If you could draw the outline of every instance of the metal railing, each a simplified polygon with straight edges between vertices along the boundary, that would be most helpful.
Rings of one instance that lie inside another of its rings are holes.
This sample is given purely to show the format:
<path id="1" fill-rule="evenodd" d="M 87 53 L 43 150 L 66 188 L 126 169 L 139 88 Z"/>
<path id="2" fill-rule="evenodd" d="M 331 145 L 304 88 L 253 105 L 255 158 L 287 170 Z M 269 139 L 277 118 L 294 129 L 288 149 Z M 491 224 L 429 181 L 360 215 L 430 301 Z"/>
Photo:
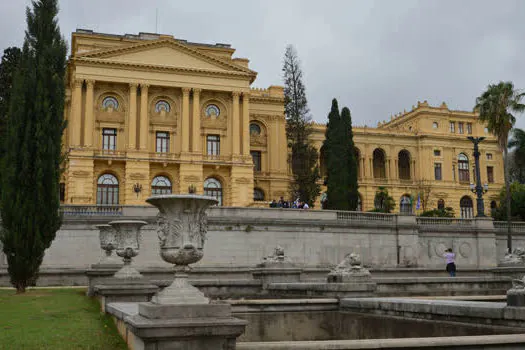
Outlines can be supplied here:
<path id="1" fill-rule="evenodd" d="M 119 216 L 123 215 L 123 205 L 62 205 L 60 209 L 61 213 L 65 216 Z"/>
<path id="2" fill-rule="evenodd" d="M 376 221 L 385 222 L 394 222 L 395 218 L 395 214 L 377 213 L 361 212 L 341 211 L 337 211 L 337 220 L 348 221 L 371 221 L 378 222 Z"/>

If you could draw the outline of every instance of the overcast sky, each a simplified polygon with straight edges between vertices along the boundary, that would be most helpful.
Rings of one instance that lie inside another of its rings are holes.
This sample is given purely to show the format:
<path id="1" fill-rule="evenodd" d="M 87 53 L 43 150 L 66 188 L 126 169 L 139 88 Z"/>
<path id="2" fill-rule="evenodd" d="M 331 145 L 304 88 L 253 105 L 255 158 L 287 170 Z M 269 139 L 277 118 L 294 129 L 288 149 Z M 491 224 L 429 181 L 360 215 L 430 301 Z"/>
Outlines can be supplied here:
<path id="1" fill-rule="evenodd" d="M 294 44 L 302 63 L 310 108 L 315 121 L 325 122 L 333 96 L 351 109 L 354 124 L 375 126 L 377 121 L 389 119 L 390 115 L 410 108 L 421 99 L 438 106 L 444 100 L 451 109 L 471 110 L 476 98 L 489 83 L 510 79 L 519 88 L 525 88 L 525 1 L 439 0 L 386 0 L 380 1 L 320 0 L 238 0 L 183 1 L 175 0 L 61 0 L 59 18 L 61 29 L 68 42 L 76 27 L 114 34 L 156 32 L 156 9 L 158 9 L 158 32 L 195 42 L 214 43 L 228 43 L 237 49 L 235 56 L 249 58 L 251 68 L 259 73 L 254 86 L 261 87 L 282 83 L 282 57 L 287 44 Z M 27 0 L 0 0 L 0 49 L 22 44 L 25 27 L 25 7 L 31 2 Z M 519 116 L 518 126 L 525 129 L 525 116 Z"/>

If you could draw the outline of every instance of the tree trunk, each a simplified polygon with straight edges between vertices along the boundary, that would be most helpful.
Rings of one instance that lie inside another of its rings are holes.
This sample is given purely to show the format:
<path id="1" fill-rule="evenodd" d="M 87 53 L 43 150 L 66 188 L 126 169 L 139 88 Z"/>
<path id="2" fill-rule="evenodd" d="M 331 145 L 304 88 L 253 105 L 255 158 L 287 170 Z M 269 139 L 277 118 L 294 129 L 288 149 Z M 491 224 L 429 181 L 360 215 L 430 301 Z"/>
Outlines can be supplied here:
<path id="1" fill-rule="evenodd" d="M 506 146 L 503 151 L 504 155 L 504 176 L 506 191 L 506 198 L 507 220 L 507 248 L 509 253 L 512 253 L 512 245 L 511 222 L 511 201 L 510 184 L 510 180 L 508 162 L 508 150 Z"/>
<path id="2" fill-rule="evenodd" d="M 15 286 L 16 290 L 16 294 L 22 294 L 26 292 L 26 284 L 22 282 L 17 282 Z"/>

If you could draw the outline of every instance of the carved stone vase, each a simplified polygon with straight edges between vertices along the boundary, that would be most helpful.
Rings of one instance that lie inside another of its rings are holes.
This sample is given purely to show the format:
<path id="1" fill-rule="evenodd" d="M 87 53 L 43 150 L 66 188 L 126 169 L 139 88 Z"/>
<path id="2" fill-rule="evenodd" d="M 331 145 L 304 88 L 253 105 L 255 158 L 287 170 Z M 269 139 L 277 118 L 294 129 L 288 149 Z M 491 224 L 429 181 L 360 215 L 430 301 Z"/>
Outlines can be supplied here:
<path id="1" fill-rule="evenodd" d="M 163 260 L 174 265 L 175 275 L 173 283 L 155 295 L 152 299 L 153 303 L 166 305 L 189 304 L 208 304 L 209 300 L 198 290 L 187 282 L 189 265 L 197 262 L 202 259 L 207 230 L 207 218 L 206 211 L 209 207 L 218 203 L 216 199 L 212 197 L 190 194 L 186 195 L 161 195 L 148 198 L 146 201 L 160 209 L 157 219 L 158 225 L 157 232 L 160 243 L 160 254 Z"/>
<path id="2" fill-rule="evenodd" d="M 107 267 L 117 267 L 121 265 L 120 261 L 117 260 L 112 254 L 116 247 L 116 234 L 115 229 L 110 225 L 106 224 L 94 225 L 99 231 L 99 235 L 100 245 L 101 249 L 106 253 L 95 266 L 102 268 Z"/>
<path id="3" fill-rule="evenodd" d="M 140 228 L 148 223 L 144 221 L 128 220 L 119 220 L 108 223 L 115 229 L 116 251 L 117 255 L 123 258 L 124 265 L 120 270 L 115 273 L 114 277 L 120 279 L 132 280 L 137 279 L 141 279 L 143 276 L 131 265 L 132 261 L 132 258 L 138 255 L 140 247 Z"/>

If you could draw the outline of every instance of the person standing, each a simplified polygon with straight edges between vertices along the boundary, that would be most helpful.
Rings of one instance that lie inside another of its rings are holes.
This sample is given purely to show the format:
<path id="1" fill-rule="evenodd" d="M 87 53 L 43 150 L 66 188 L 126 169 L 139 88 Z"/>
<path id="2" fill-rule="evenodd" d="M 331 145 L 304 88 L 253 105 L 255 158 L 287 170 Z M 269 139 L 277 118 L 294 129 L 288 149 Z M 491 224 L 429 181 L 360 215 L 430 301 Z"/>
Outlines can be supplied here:
<path id="1" fill-rule="evenodd" d="M 452 278 L 456 276 L 455 253 L 453 253 L 451 248 L 450 248 L 445 251 L 445 252 L 443 256 L 445 258 L 446 262 L 446 270 Z"/>

